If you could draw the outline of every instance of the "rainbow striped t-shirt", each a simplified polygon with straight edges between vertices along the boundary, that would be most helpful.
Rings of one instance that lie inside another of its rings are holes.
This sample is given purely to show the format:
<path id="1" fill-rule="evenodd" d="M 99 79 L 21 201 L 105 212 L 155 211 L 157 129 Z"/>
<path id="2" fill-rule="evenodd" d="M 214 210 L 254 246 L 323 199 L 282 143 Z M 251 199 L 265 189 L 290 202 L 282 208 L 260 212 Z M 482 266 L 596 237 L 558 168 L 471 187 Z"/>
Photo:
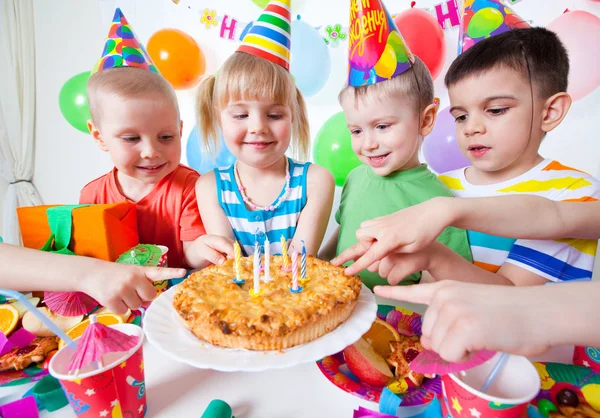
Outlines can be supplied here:
<path id="1" fill-rule="evenodd" d="M 597 240 L 573 239 L 568 238 L 553 240 L 528 240 L 499 237 L 475 231 L 467 231 L 474 262 L 478 266 L 492 272 L 496 273 L 505 262 L 510 263 L 530 271 L 553 282 L 587 279 L 591 279 L 597 245 Z M 527 172 L 513 179 L 490 185 L 472 185 L 465 178 L 465 169 L 456 170 L 440 175 L 439 179 L 458 197 L 486 197 L 506 195 L 525 194 L 541 196 L 555 201 L 588 202 L 600 199 L 600 182 L 586 173 L 563 165 L 556 161 L 546 159 Z"/>

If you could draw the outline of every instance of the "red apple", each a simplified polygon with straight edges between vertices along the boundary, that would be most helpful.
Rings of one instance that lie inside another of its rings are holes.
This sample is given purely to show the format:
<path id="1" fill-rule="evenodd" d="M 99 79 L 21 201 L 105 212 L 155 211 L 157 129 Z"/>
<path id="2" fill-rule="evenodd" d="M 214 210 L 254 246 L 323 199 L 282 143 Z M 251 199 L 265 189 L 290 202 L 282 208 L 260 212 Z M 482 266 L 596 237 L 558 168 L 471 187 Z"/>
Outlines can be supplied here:
<path id="1" fill-rule="evenodd" d="M 343 350 L 344 359 L 349 370 L 361 381 L 376 387 L 381 387 L 385 386 L 393 379 L 393 375 L 388 365 L 383 357 L 374 351 L 371 345 L 361 338 L 355 343 L 347 347 Z"/>

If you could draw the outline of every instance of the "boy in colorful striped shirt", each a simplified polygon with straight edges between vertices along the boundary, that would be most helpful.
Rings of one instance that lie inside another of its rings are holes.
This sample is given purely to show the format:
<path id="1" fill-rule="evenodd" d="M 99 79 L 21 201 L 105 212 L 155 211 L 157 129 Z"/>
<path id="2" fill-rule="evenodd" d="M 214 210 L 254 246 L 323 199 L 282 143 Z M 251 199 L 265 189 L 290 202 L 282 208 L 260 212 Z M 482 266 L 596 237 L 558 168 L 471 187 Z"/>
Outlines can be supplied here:
<path id="1" fill-rule="evenodd" d="M 567 52 L 555 34 L 542 28 L 512 30 L 481 41 L 457 58 L 448 70 L 445 81 L 449 91 L 452 115 L 456 118 L 458 142 L 462 152 L 471 160 L 472 166 L 440 175 L 441 179 L 458 198 L 531 195 L 564 202 L 595 202 L 600 197 L 600 182 L 585 173 L 539 155 L 538 149 L 545 134 L 559 125 L 570 107 L 571 99 L 566 92 L 569 67 Z M 470 282 L 511 285 L 535 285 L 556 282 L 591 279 L 597 244 L 596 240 L 564 238 L 552 240 L 512 239 L 468 230 L 475 267 L 432 239 L 438 231 L 449 225 L 464 227 L 465 223 L 454 224 L 443 220 L 452 216 L 454 205 L 444 198 L 435 198 L 422 204 L 363 223 L 356 233 L 359 243 L 349 248 L 331 262 L 339 265 L 352 259 L 357 261 L 346 269 L 346 274 L 352 275 L 365 268 L 376 271 L 391 284 L 396 284 L 411 272 L 427 270 L 436 281 L 448 279 Z M 507 227 L 504 236 L 519 235 Z M 491 225 L 485 229 L 496 232 L 502 227 Z M 474 199 L 469 205 L 472 209 L 481 199 Z M 480 213 L 477 222 L 482 224 L 485 213 Z M 563 219 L 564 224 L 570 224 L 572 219 Z M 495 222 L 490 214 L 489 222 Z"/>
<path id="2" fill-rule="evenodd" d="M 449 69 L 445 79 L 451 102 L 451 113 L 456 121 L 458 143 L 462 151 L 471 162 L 472 166 L 443 174 L 439 177 L 457 197 L 483 197 L 516 194 L 531 194 L 558 201 L 596 201 L 600 195 L 600 182 L 587 174 L 541 156 L 538 149 L 545 135 L 559 125 L 569 110 L 572 98 L 566 93 L 569 68 L 569 60 L 566 50 L 555 34 L 543 28 L 514 29 L 481 41 L 457 58 Z M 591 278 L 597 244 L 595 240 L 570 239 L 550 240 L 518 240 L 469 231 L 470 244 L 475 264 L 497 275 L 500 282 L 517 285 L 530 285 Z"/>

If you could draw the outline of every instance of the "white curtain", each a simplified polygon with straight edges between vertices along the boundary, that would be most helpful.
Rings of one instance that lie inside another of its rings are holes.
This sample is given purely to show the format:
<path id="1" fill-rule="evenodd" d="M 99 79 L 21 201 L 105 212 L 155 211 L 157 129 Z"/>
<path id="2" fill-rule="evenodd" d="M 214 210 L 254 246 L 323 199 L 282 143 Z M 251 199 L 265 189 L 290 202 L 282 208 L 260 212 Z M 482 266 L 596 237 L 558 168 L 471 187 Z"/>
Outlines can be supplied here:
<path id="1" fill-rule="evenodd" d="M 33 0 L 0 0 L 0 56 L 3 62 L 0 66 L 0 175 L 10 184 L 3 200 L 3 237 L 5 242 L 17 244 L 21 241 L 16 211 L 16 207 L 41 204 L 41 199 L 38 192 L 32 182 L 34 170 L 35 106 L 35 65 Z"/>

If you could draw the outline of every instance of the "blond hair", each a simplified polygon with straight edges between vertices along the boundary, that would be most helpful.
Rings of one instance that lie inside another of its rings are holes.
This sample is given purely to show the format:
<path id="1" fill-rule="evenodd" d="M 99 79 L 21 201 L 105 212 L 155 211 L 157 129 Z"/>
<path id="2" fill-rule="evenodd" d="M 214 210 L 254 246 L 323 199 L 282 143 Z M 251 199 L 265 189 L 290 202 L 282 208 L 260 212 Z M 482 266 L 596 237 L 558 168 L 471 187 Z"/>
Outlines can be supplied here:
<path id="1" fill-rule="evenodd" d="M 292 137 L 290 147 L 294 156 L 305 160 L 309 153 L 310 133 L 305 102 L 301 93 L 295 85 L 290 73 L 279 65 L 262 58 L 242 52 L 236 52 L 227 60 L 217 74 L 205 77 L 198 87 L 196 93 L 196 106 L 197 128 L 207 150 L 216 150 L 218 146 L 218 121 L 220 111 L 233 101 L 246 100 L 255 100 L 262 97 L 267 97 L 279 104 L 290 106 L 292 114 Z"/>
<path id="2" fill-rule="evenodd" d="M 392 79 L 369 85 L 356 87 L 348 86 L 344 87 L 338 96 L 338 100 L 341 102 L 343 98 L 350 94 L 354 96 L 355 103 L 366 98 L 370 94 L 380 97 L 389 96 L 408 96 L 413 103 L 418 113 L 422 111 L 429 105 L 433 103 L 434 97 L 434 90 L 432 77 L 428 69 L 425 65 L 419 58 L 415 56 L 415 60 L 410 69 Z"/>
<path id="3" fill-rule="evenodd" d="M 171 102 L 177 111 L 178 118 L 179 120 L 179 109 L 176 94 L 173 88 L 168 81 L 159 74 L 145 69 L 133 67 L 117 67 L 104 70 L 93 74 L 88 81 L 87 87 L 88 99 L 92 120 L 97 124 L 101 118 L 102 114 L 100 95 L 105 94 L 113 95 L 119 98 L 126 98 L 143 97 L 157 94 L 163 96 L 166 100 Z"/>

